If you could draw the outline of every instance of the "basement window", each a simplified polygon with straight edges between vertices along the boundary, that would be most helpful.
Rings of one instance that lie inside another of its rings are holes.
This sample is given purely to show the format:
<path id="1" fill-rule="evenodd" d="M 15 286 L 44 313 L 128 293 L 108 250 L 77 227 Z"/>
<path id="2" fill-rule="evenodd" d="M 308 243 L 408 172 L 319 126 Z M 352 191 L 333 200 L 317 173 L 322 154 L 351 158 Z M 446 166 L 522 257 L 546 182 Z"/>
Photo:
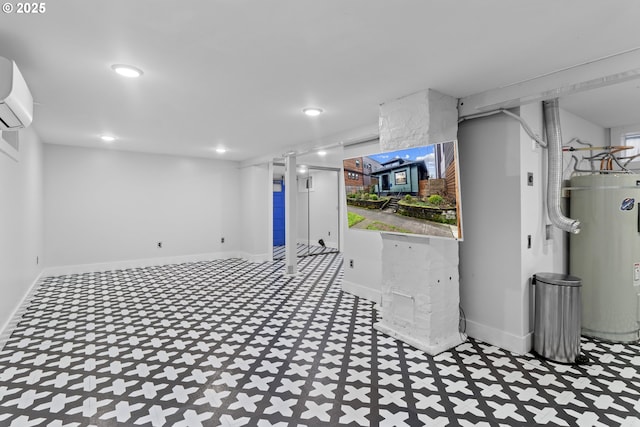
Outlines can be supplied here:
<path id="1" fill-rule="evenodd" d="M 407 175 L 406 171 L 402 171 L 400 172 L 396 172 L 395 175 L 395 184 L 398 185 L 402 185 L 407 184 Z"/>
<path id="2" fill-rule="evenodd" d="M 625 134 L 624 139 L 623 145 L 633 147 L 633 148 L 625 150 L 617 154 L 621 157 L 626 159 L 622 159 L 624 164 L 628 162 L 627 167 L 632 170 L 636 170 L 640 169 L 640 133 L 634 133 L 630 134 Z"/>
<path id="3" fill-rule="evenodd" d="M 629 149 L 624 151 L 624 157 L 632 156 L 640 154 L 640 134 L 629 134 L 625 136 L 624 145 L 634 147 L 633 149 Z"/>

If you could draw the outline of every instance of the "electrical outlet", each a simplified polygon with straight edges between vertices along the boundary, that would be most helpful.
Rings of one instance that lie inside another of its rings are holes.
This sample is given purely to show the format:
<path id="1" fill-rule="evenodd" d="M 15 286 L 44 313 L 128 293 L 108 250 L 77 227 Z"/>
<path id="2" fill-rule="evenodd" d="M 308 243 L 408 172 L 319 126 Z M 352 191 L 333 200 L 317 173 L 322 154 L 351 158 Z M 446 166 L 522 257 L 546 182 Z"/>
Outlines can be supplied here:
<path id="1" fill-rule="evenodd" d="M 328 236 L 331 236 L 331 231 L 328 231 Z"/>
<path id="2" fill-rule="evenodd" d="M 160 240 L 158 243 L 157 241 L 157 246 L 158 248 L 162 248 L 163 246 L 163 244 Z"/>
<path id="3" fill-rule="evenodd" d="M 354 261 L 355 260 L 351 259 L 349 261 L 349 266 L 350 268 L 354 268 Z"/>
<path id="4" fill-rule="evenodd" d="M 533 186 L 534 184 L 534 176 L 532 172 L 528 172 L 527 175 L 527 182 L 528 186 Z"/>
<path id="5" fill-rule="evenodd" d="M 223 236 L 221 239 L 221 244 L 224 244 L 225 243 L 225 239 Z"/>
<path id="6" fill-rule="evenodd" d="M 39 258 L 37 255 L 36 260 L 36 265 L 40 264 L 39 263 Z"/>
<path id="7" fill-rule="evenodd" d="M 527 235 L 527 248 L 530 249 L 532 248 L 532 237 L 531 235 Z"/>
<path id="8" fill-rule="evenodd" d="M 551 240 L 552 238 L 552 225 L 548 224 L 546 225 L 545 226 L 545 240 Z"/>

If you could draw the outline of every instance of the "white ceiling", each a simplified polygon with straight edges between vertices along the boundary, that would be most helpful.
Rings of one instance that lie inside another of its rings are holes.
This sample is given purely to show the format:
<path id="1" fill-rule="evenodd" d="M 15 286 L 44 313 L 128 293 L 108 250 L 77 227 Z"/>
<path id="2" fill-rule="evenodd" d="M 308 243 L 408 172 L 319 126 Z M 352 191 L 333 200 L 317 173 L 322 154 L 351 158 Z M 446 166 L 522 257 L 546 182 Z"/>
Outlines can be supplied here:
<path id="1" fill-rule="evenodd" d="M 177 2 L 154 0 L 60 0 L 47 2 L 43 15 L 0 14 L 0 56 L 16 60 L 37 102 L 33 126 L 46 143 L 102 147 L 99 134 L 112 133 L 120 138 L 110 146 L 117 149 L 220 158 L 212 149 L 221 144 L 230 150 L 222 157 L 236 161 L 284 153 L 293 147 L 320 145 L 354 129 L 377 126 L 378 104 L 428 87 L 460 98 L 640 46 L 640 33 L 637 29 L 640 5 L 637 0 L 600 1 L 570 0 L 391 0 L 184 0 Z M 605 127 L 640 122 L 638 81 L 561 100 L 561 106 Z M 109 67 L 115 63 L 128 63 L 143 69 L 145 74 L 134 81 L 117 76 Z M 326 111 L 318 118 L 307 118 L 300 109 L 317 105 Z"/>

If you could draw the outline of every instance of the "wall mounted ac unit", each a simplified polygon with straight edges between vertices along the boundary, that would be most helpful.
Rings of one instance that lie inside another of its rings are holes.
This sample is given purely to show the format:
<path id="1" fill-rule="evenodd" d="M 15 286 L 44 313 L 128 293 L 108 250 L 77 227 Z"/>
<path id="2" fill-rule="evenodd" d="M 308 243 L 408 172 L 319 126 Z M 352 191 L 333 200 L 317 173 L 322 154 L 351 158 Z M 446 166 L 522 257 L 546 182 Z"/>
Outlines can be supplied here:
<path id="1" fill-rule="evenodd" d="M 30 125 L 33 118 L 33 98 L 22 75 L 14 61 L 0 57 L 0 130 L 8 131 L 21 129 Z"/>

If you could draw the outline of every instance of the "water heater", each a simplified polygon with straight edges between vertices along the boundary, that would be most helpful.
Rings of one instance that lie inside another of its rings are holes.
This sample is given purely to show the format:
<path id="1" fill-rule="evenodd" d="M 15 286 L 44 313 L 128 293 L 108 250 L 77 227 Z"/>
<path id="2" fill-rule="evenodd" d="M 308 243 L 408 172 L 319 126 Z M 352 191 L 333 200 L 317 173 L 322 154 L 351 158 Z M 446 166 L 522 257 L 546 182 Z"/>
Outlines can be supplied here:
<path id="1" fill-rule="evenodd" d="M 640 336 L 640 174 L 609 174 L 579 175 L 571 179 L 570 215 L 583 223 L 581 233 L 570 236 L 570 273 L 582 279 L 582 335 L 618 342 L 636 342 Z"/>

